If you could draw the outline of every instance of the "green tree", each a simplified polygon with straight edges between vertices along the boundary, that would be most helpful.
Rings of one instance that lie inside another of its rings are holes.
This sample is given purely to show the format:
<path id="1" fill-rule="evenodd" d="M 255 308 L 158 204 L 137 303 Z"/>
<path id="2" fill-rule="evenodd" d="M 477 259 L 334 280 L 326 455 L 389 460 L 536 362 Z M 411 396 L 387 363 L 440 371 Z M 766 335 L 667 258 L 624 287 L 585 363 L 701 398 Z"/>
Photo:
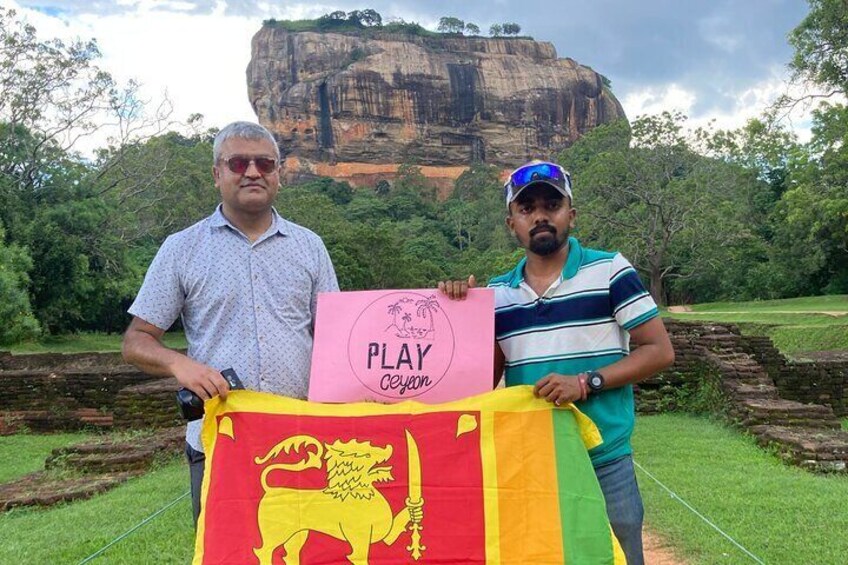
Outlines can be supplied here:
<path id="1" fill-rule="evenodd" d="M 29 227 L 27 237 L 27 246 L 33 259 L 32 282 L 33 309 L 46 330 L 52 333 L 64 333 L 81 329 L 97 329 L 103 331 L 120 331 L 125 325 L 123 313 L 140 280 L 129 266 L 127 246 L 108 227 L 114 211 L 102 199 L 87 198 L 74 200 L 41 209 Z M 104 323 L 103 313 L 117 324 L 111 327 Z"/>
<path id="2" fill-rule="evenodd" d="M 145 141 L 104 149 L 99 152 L 95 170 L 87 180 L 92 184 L 94 192 L 114 207 L 115 213 L 112 225 L 121 239 L 131 244 L 143 241 L 160 244 L 169 233 L 185 228 L 206 216 L 219 200 L 218 193 L 213 184 L 210 173 L 212 161 L 212 132 L 186 137 L 174 131 Z"/>
<path id="3" fill-rule="evenodd" d="M 440 18 L 437 28 L 438 31 L 442 33 L 447 33 L 462 34 L 465 27 L 465 22 L 462 20 L 455 17 L 449 17 L 445 16 Z"/>
<path id="4" fill-rule="evenodd" d="M 514 246 L 505 227 L 506 206 L 504 200 L 502 183 L 499 179 L 499 171 L 496 167 L 482 164 L 476 164 L 460 175 L 455 183 L 453 191 L 442 207 L 442 221 L 449 225 L 452 241 L 461 251 L 470 248 L 481 251 L 491 248 L 502 250 Z"/>
<path id="5" fill-rule="evenodd" d="M 503 35 L 508 36 L 516 36 L 520 34 L 521 28 L 519 24 L 512 22 L 506 22 L 502 24 L 502 29 Z"/>
<path id="6" fill-rule="evenodd" d="M 465 31 L 469 34 L 473 36 L 476 36 L 480 34 L 480 28 L 476 24 L 469 22 L 465 24 Z"/>
<path id="7" fill-rule="evenodd" d="M 40 332 L 40 326 L 32 313 L 27 290 L 29 279 L 28 273 L 32 266 L 32 261 L 25 249 L 15 245 L 4 245 L 5 233 L 0 223 L 0 320 L 4 320 L 0 327 L 0 344 L 12 343 L 36 337 Z"/>
<path id="8" fill-rule="evenodd" d="M 489 29 L 489 35 L 493 37 L 500 37 L 503 33 L 503 26 L 500 24 L 492 24 Z"/>
<path id="9" fill-rule="evenodd" d="M 729 248 L 749 233 L 736 219 L 736 208 L 730 197 L 739 181 L 739 169 L 720 160 L 705 158 L 694 152 L 683 130 L 685 117 L 679 114 L 664 113 L 658 116 L 641 117 L 632 124 L 632 142 L 628 147 L 607 142 L 609 148 L 583 164 L 580 176 L 576 180 L 575 206 L 579 209 L 580 233 L 589 233 L 588 243 L 597 242 L 601 247 L 621 250 L 647 279 L 652 296 L 660 304 L 667 304 L 669 284 L 677 279 L 690 279 L 721 264 L 714 251 Z M 580 163 L 585 152 L 579 142 L 565 153 L 563 161 Z M 590 143 L 599 142 L 596 136 Z"/>
<path id="10" fill-rule="evenodd" d="M 362 24 L 368 27 L 382 27 L 382 18 L 380 14 L 376 11 L 372 9 L 367 9 L 362 11 L 360 16 L 360 20 Z"/>
<path id="11" fill-rule="evenodd" d="M 848 9 L 844 0 L 808 0 L 811 9 L 803 21 L 789 34 L 789 41 L 795 50 L 790 66 L 798 78 L 826 89 L 825 96 L 848 93 Z"/>
<path id="12" fill-rule="evenodd" d="M 783 196 L 775 214 L 780 243 L 795 249 L 796 269 L 802 269 L 811 279 L 811 284 L 806 290 L 815 293 L 848 293 L 848 148 L 844 142 L 848 137 L 848 110 L 845 106 L 825 104 L 813 113 L 813 135 L 806 154 L 795 160 L 791 174 L 792 184 Z"/>
<path id="13" fill-rule="evenodd" d="M 40 168 L 45 164 L 45 152 L 71 151 L 79 140 L 102 130 L 108 124 L 117 124 L 116 130 L 124 136 L 132 135 L 150 123 L 144 115 L 143 106 L 135 95 L 138 85 L 131 83 L 120 87 L 107 72 L 96 65 L 100 53 L 95 41 L 66 43 L 58 39 L 39 40 L 34 27 L 19 21 L 14 10 L 0 8 L 0 123 L 8 124 L 0 138 L 0 146 L 15 145 L 16 163 L 10 179 L 18 184 L 18 191 L 35 190 L 34 184 L 42 175 Z M 165 113 L 153 117 L 154 121 L 166 119 L 167 109 Z M 21 136 L 21 128 L 29 133 Z"/>
<path id="14" fill-rule="evenodd" d="M 848 108 L 841 102 L 822 103 L 813 113 L 812 141 L 790 161 L 790 182 L 774 214 L 776 237 L 785 248 L 796 250 L 797 268 L 808 276 L 806 292 L 848 292 L 848 161 L 848 151 L 844 145 L 848 134 Z M 790 33 L 789 40 L 795 51 L 790 67 L 794 70 L 794 79 L 820 90 L 806 98 L 844 98 L 848 93 L 848 13 L 845 2 L 840 0 L 809 0 L 810 10 L 806 18 Z M 799 100 L 783 99 L 783 104 L 793 104 Z"/>
<path id="15" fill-rule="evenodd" d="M 434 186 L 423 174 L 420 168 L 409 163 L 404 163 L 399 167 L 392 187 L 387 198 L 389 216 L 396 221 L 406 220 L 418 215 L 432 215 L 436 199 L 436 190 Z"/>

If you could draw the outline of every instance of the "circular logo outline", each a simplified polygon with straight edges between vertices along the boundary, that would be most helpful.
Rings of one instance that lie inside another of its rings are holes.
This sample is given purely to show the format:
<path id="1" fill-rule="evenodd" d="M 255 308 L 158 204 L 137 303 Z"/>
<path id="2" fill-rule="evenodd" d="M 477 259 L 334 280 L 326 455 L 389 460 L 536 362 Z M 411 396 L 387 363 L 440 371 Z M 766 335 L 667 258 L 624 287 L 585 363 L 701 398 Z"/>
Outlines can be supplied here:
<path id="1" fill-rule="evenodd" d="M 441 309 L 451 334 L 451 351 L 446 368 L 442 374 L 435 380 L 430 388 L 405 396 L 399 396 L 387 394 L 383 391 L 378 389 L 376 390 L 362 379 L 357 372 L 352 361 L 351 350 L 351 342 L 355 329 L 363 315 L 371 309 L 376 303 L 394 295 L 410 295 L 424 299 L 428 297 L 417 292 L 407 291 L 397 291 L 388 294 L 384 294 L 370 302 L 359 314 L 352 325 L 347 340 L 347 353 L 348 363 L 354 376 L 366 389 L 383 397 L 391 399 L 400 400 L 415 398 L 433 390 L 443 379 L 452 365 L 456 350 L 456 336 L 452 324 L 448 315 Z"/>

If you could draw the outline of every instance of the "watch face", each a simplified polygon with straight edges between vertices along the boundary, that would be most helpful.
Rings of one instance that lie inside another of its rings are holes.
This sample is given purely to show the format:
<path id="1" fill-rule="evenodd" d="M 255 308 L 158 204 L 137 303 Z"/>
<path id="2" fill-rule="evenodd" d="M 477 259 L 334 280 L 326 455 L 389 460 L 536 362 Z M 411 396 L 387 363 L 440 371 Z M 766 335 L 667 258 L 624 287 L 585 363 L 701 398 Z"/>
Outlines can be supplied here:
<path id="1" fill-rule="evenodd" d="M 600 390 L 603 385 L 603 379 L 600 375 L 594 374 L 590 376 L 588 383 L 589 387 L 595 390 Z"/>

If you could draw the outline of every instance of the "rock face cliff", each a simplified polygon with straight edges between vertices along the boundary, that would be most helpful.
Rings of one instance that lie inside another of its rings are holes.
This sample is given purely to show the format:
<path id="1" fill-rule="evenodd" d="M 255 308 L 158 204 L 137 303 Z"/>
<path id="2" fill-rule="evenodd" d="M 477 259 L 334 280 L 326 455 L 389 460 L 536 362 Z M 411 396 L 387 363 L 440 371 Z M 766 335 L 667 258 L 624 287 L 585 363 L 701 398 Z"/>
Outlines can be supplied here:
<path id="1" fill-rule="evenodd" d="M 248 96 L 260 122 L 274 132 L 288 161 L 316 173 L 355 180 L 384 173 L 403 161 L 444 170 L 450 178 L 476 160 L 511 168 L 533 157 L 552 156 L 595 126 L 624 116 L 621 105 L 605 86 L 599 73 L 568 58 L 559 59 L 552 44 L 522 39 L 495 39 L 452 37 L 425 37 L 374 32 L 367 36 L 343 33 L 293 32 L 267 24 L 253 37 L 251 61 L 247 70 Z"/>

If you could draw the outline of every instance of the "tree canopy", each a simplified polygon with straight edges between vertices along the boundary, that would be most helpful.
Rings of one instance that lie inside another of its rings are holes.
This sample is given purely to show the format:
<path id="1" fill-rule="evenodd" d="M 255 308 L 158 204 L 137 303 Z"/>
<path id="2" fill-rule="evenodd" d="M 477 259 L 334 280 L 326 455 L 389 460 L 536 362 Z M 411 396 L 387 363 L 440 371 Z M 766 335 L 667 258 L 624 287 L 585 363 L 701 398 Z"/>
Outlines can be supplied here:
<path id="1" fill-rule="evenodd" d="M 214 130 L 204 130 L 198 120 L 189 127 L 172 126 L 141 136 L 139 125 L 160 120 L 157 108 L 150 113 L 134 96 L 134 84 L 120 85 L 98 66 L 99 52 L 95 42 L 70 44 L 38 38 L 34 29 L 21 23 L 13 11 L 0 8 L 0 265 L 0 344 L 31 338 L 40 334 L 86 330 L 123 331 L 128 320 L 126 313 L 153 255 L 167 236 L 209 215 L 219 199 L 210 177 Z M 735 130 L 691 129 L 687 117 L 674 111 L 596 126 L 556 158 L 573 173 L 578 238 L 586 246 L 620 251 L 633 262 L 659 303 L 790 297 L 848 290 L 848 108 L 833 97 L 814 111 L 811 141 L 802 143 L 769 113 Z M 430 287 L 440 280 L 475 275 L 481 281 L 512 268 L 523 253 L 506 229 L 502 185 L 503 169 L 482 163 L 471 164 L 442 199 L 415 163 L 404 163 L 394 178 L 378 179 L 373 186 L 354 188 L 347 183 L 321 178 L 281 189 L 276 206 L 284 216 L 313 230 L 325 240 L 343 289 Z M 844 14 L 837 1 L 811 0 L 811 13 L 793 33 L 793 70 L 819 89 L 846 92 Z M 418 26 L 397 21 L 385 23 L 374 10 L 327 13 L 321 25 L 367 27 Z M 77 154 L 77 141 L 108 122 L 122 119 L 124 136 L 110 139 L 92 158 Z M 445 33 L 479 33 L 474 24 L 443 17 Z M 495 23 L 489 31 L 492 36 L 518 34 L 521 27 Z"/>

